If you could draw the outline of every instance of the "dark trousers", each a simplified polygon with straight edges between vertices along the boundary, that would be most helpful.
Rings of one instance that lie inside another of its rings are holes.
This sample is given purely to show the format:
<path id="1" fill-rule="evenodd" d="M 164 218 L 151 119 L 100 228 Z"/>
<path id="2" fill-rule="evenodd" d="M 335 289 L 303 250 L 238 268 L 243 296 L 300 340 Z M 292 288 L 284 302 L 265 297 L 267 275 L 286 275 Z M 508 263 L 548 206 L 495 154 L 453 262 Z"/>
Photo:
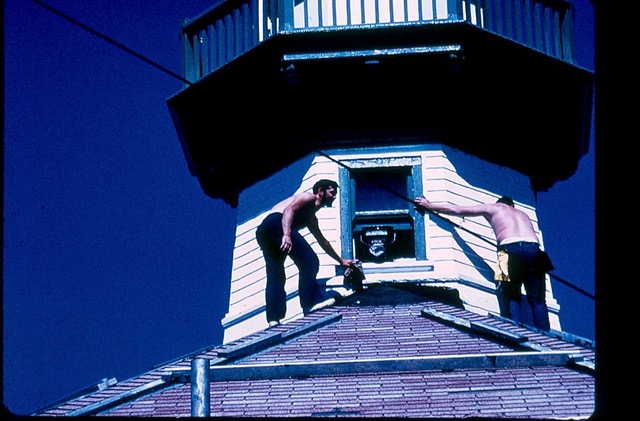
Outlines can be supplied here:
<path id="1" fill-rule="evenodd" d="M 523 284 L 525 289 L 527 303 L 531 311 L 531 316 L 534 327 L 544 330 L 550 330 L 550 325 L 545 296 L 545 271 L 541 270 L 539 262 L 539 247 L 537 243 L 529 242 L 518 242 L 501 246 L 498 248 L 508 253 L 508 265 L 509 281 L 499 283 L 498 292 L 501 302 L 501 315 L 518 322 L 526 322 L 522 301 L 521 289 Z"/>
<path id="2" fill-rule="evenodd" d="M 268 322 L 281 320 L 286 316 L 285 265 L 286 253 L 280 250 L 283 233 L 282 228 L 282 213 L 274 213 L 267 216 L 257 229 L 256 238 L 265 258 L 267 279 L 265 292 L 266 304 L 266 316 Z M 289 255 L 299 270 L 299 280 L 298 284 L 300 303 L 303 309 L 308 309 L 321 300 L 321 292 L 316 280 L 319 269 L 319 260 L 316 254 L 301 234 L 296 231 L 292 231 L 291 236 L 292 248 Z"/>

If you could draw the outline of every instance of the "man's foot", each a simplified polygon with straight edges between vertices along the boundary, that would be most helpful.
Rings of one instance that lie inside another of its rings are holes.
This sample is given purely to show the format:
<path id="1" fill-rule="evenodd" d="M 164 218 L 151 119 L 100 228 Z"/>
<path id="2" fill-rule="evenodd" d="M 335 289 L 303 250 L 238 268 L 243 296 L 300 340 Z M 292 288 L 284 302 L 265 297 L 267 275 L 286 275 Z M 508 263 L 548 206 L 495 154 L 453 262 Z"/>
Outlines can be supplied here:
<path id="1" fill-rule="evenodd" d="M 280 321 L 276 321 L 278 320 L 274 321 L 269 321 L 268 323 L 269 327 L 273 327 L 279 325 L 280 323 Z"/>
<path id="2" fill-rule="evenodd" d="M 303 311 L 304 315 L 306 315 L 310 313 L 321 309 L 332 305 L 336 302 L 336 298 L 329 298 L 322 301 L 309 308 L 304 308 Z"/>

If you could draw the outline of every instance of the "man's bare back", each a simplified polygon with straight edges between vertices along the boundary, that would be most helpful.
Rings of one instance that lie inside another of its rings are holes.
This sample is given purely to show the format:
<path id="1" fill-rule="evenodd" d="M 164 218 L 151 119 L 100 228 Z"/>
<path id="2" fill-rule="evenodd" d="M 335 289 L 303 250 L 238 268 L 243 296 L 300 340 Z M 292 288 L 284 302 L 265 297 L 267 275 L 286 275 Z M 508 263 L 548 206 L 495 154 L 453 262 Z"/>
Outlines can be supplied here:
<path id="1" fill-rule="evenodd" d="M 520 241 L 539 242 L 533 226 L 527 214 L 522 211 L 508 205 L 501 203 L 488 205 L 489 209 L 488 216 L 484 216 L 490 224 L 494 232 L 498 245 L 502 244 L 507 240 Z"/>

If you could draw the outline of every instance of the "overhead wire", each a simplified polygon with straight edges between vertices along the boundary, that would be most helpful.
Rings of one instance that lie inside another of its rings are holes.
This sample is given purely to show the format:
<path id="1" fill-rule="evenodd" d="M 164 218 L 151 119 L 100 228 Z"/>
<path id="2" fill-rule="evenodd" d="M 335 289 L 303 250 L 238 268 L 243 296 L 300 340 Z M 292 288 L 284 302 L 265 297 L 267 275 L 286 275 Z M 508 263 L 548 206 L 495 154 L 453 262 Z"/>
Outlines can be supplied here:
<path id="1" fill-rule="evenodd" d="M 54 14 L 62 18 L 84 30 L 94 35 L 127 53 L 130 54 L 155 68 L 184 83 L 189 85 L 193 85 L 193 83 L 174 72 L 164 67 L 130 48 L 92 28 L 85 24 L 39 0 L 32 0 L 32 1 Z M 489 240 L 483 236 L 468 229 L 443 216 L 436 212 L 427 209 L 423 209 L 428 213 L 459 229 L 471 234 L 497 248 L 497 244 Z M 548 272 L 549 276 L 558 281 L 595 301 L 595 296 L 583 289 L 576 286 L 551 272 Z M 408 197 L 380 183 L 370 180 L 377 186 L 402 199 L 415 204 L 414 199 Z M 320 150 L 314 149 L 313 151 L 325 157 L 335 163 L 347 169 L 351 169 L 343 163 Z"/>
<path id="2" fill-rule="evenodd" d="M 94 35 L 129 54 L 130 54 L 159 70 L 179 80 L 188 85 L 192 85 L 192 82 L 184 78 L 180 75 L 166 68 L 137 52 L 127 47 L 121 43 L 107 36 L 83 23 L 64 13 L 39 0 L 32 0 L 32 1 L 54 14 L 62 18 L 84 30 Z"/>

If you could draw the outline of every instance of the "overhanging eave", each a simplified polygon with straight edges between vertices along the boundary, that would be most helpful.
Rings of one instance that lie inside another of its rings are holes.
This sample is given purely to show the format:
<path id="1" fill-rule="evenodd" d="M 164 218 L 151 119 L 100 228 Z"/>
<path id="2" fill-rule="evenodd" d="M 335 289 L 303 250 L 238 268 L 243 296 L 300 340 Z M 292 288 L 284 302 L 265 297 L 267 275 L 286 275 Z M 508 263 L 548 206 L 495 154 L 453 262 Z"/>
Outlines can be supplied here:
<path id="1" fill-rule="evenodd" d="M 242 190 L 315 150 L 338 147 L 435 142 L 447 144 L 530 176 L 534 190 L 545 190 L 574 173 L 581 157 L 588 152 L 591 121 L 592 73 L 465 23 L 442 24 L 277 34 L 169 99 L 168 103 L 192 173 L 198 177 L 206 194 L 235 206 Z"/>

